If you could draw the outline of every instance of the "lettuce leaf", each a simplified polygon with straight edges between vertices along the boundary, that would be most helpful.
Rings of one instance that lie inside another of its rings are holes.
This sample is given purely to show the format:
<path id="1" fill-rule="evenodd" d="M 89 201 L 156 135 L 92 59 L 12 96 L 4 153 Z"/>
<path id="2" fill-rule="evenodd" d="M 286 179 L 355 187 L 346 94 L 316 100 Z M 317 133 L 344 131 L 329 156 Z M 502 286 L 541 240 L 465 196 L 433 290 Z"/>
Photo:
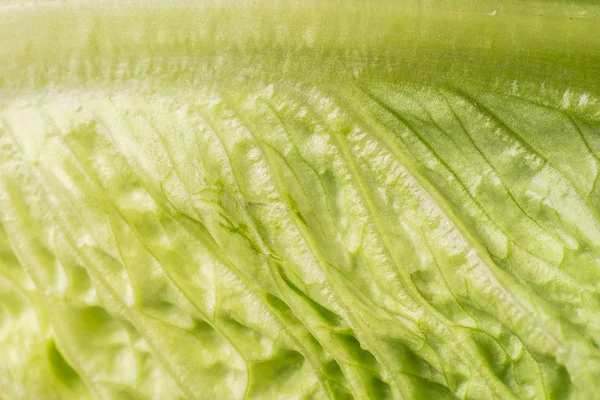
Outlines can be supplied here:
<path id="1" fill-rule="evenodd" d="M 599 399 L 600 391 L 600 189 L 597 185 L 600 162 L 600 8 L 594 1 L 508 1 L 302 2 L 255 1 L 251 2 L 154 2 L 148 7 L 140 2 L 3 2 L 0 6 L 0 263 L 0 399 Z"/>

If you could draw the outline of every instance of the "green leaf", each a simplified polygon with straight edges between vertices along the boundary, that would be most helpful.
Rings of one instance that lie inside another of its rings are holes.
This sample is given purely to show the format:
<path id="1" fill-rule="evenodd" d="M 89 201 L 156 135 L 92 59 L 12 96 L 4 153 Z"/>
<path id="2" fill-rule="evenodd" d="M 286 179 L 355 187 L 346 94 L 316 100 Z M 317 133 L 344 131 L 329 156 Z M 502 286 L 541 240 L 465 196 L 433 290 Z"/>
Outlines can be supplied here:
<path id="1" fill-rule="evenodd" d="M 597 182 L 600 164 L 600 7 L 592 1 L 439 1 L 299 2 L 266 0 L 243 3 L 220 2 L 168 4 L 66 2 L 4 3 L 0 4 L 0 262 L 0 399 L 596 399 L 600 397 L 600 191 Z"/>

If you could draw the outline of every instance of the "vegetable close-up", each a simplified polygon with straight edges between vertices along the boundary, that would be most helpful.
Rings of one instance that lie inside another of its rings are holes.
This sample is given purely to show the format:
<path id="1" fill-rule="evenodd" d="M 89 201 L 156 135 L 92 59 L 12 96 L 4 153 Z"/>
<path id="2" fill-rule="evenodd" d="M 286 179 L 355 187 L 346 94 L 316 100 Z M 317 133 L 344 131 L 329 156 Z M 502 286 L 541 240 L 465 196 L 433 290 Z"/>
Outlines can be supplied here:
<path id="1" fill-rule="evenodd" d="M 0 400 L 349 399 L 600 400 L 600 70 L 600 3 L 594 0 L 305 0 L 99 1 L 83 0 L 0 0 Z"/>

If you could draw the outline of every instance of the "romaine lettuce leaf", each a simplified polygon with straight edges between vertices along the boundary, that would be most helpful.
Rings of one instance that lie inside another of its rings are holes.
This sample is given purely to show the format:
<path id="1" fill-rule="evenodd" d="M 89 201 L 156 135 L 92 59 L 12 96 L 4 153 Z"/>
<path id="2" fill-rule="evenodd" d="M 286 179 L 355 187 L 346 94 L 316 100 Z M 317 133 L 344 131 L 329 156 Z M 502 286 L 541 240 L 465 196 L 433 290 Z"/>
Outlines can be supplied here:
<path id="1" fill-rule="evenodd" d="M 305 2 L 256 0 L 252 2 L 169 3 L 5 2 L 0 6 L 0 385 L 0 399 L 600 399 L 600 189 L 597 185 L 600 162 L 600 7 L 591 1 L 506 1 Z"/>

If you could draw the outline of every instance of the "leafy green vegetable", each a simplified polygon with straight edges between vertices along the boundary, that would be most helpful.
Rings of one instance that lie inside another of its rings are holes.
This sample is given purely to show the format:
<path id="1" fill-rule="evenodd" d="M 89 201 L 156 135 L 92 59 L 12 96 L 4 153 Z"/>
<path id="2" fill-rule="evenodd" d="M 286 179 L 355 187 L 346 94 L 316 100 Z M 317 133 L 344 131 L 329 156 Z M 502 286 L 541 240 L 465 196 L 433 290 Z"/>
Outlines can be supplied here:
<path id="1" fill-rule="evenodd" d="M 4 3 L 0 6 L 0 359 L 0 399 L 600 399 L 600 111 L 600 6 L 591 1 L 506 1 L 302 2 L 257 0 L 253 2 L 153 3 L 68 2 Z"/>

